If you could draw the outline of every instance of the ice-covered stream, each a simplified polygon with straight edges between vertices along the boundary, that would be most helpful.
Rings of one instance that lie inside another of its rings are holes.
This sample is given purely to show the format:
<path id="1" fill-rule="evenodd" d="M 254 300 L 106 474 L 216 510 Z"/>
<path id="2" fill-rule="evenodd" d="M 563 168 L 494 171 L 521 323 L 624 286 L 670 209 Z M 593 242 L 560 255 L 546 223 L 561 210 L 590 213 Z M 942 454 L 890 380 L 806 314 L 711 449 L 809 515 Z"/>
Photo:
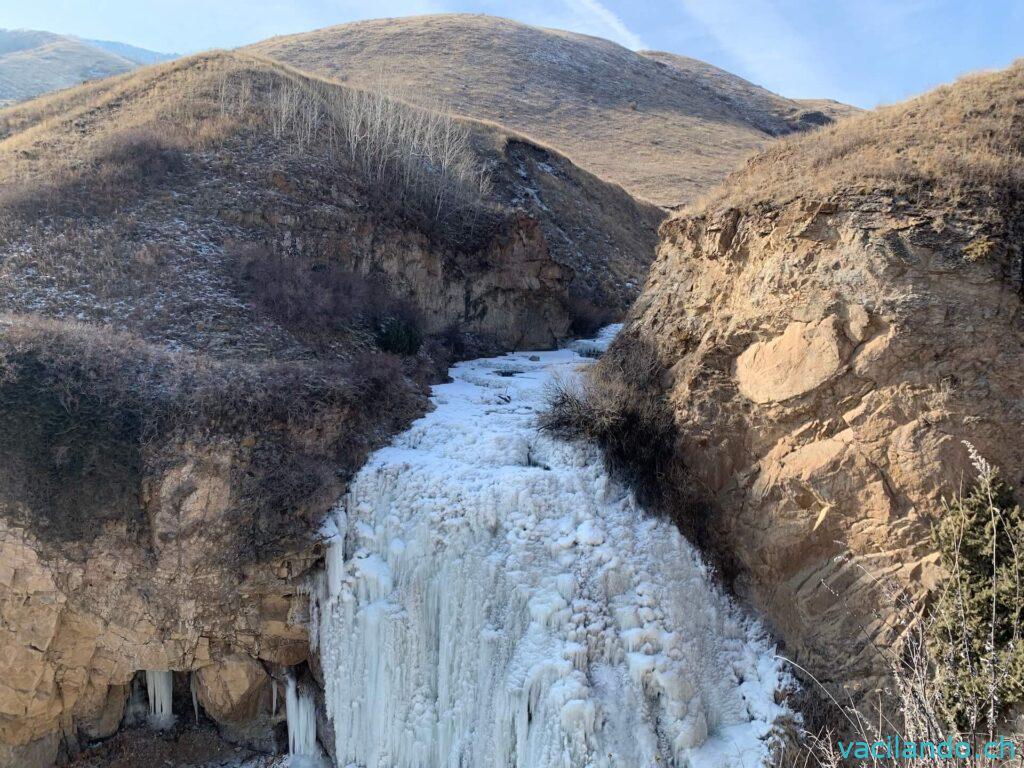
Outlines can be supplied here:
<path id="1" fill-rule="evenodd" d="M 758 766 L 766 759 L 771 726 L 783 711 L 775 699 L 786 678 L 761 630 L 722 595 L 695 551 L 670 523 L 645 515 L 628 492 L 608 477 L 596 449 L 564 442 L 538 431 L 536 420 L 552 378 L 573 376 L 592 360 L 570 349 L 544 353 L 519 353 L 455 365 L 451 382 L 433 388 L 434 409 L 368 461 L 330 522 L 327 572 L 313 604 L 329 714 L 333 722 L 338 764 L 382 768 L 564 768 L 568 766 L 677 767 Z M 611 337 L 608 330 L 590 349 Z"/>

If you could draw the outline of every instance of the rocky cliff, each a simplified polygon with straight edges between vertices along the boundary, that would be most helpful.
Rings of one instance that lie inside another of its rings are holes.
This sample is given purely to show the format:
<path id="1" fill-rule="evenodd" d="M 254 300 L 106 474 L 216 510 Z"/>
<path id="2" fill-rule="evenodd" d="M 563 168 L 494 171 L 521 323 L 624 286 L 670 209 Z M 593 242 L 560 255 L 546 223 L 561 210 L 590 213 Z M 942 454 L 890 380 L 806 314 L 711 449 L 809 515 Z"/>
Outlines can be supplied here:
<path id="1" fill-rule="evenodd" d="M 948 497 L 973 480 L 965 440 L 999 467 L 1020 494 L 1024 480 L 1024 314 L 1022 290 L 1024 71 L 1019 67 L 970 79 L 902 105 L 851 119 L 804 138 L 786 140 L 751 162 L 700 208 L 683 212 L 662 225 L 659 252 L 640 298 L 593 385 L 614 401 L 637 446 L 651 444 L 653 435 L 668 433 L 658 476 L 645 475 L 682 523 L 714 551 L 739 592 L 768 617 L 794 658 L 822 680 L 864 690 L 879 682 L 877 648 L 889 646 L 898 630 L 892 588 L 923 599 L 939 573 L 928 532 Z M 641 379 L 631 374 L 642 351 L 653 352 L 658 374 Z M 645 412 L 633 403 L 653 402 Z"/>
<path id="2" fill-rule="evenodd" d="M 375 105 L 430 137 L 440 124 L 459 141 L 453 167 L 396 165 L 393 185 L 372 179 L 363 151 L 340 150 L 355 98 L 341 88 L 250 57 L 216 54 L 163 65 L 0 111 L 0 286 L 7 313 L 0 324 L 0 582 L 0 766 L 46 766 L 133 718 L 133 682 L 142 670 L 173 670 L 176 710 L 184 717 L 193 687 L 199 707 L 227 736 L 261 747 L 272 746 L 283 713 L 274 713 L 274 678 L 309 659 L 304 578 L 320 557 L 317 530 L 365 456 L 425 409 L 424 387 L 455 357 L 483 349 L 549 345 L 624 308 L 638 291 L 661 212 L 596 179 L 553 152 L 488 125 L 457 123 L 390 102 Z M 470 177 L 482 183 L 470 190 L 458 186 Z"/>

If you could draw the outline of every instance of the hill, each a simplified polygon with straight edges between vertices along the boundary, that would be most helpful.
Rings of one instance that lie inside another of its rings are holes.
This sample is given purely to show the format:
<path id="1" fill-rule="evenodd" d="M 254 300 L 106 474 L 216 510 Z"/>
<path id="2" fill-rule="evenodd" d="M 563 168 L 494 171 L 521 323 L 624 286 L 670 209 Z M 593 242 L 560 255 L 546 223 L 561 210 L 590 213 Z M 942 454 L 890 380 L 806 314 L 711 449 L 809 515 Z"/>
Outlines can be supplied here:
<path id="1" fill-rule="evenodd" d="M 294 665 L 308 659 L 306 578 L 317 562 L 319 526 L 367 455 L 426 409 L 425 385 L 443 375 L 452 359 L 505 349 L 546 347 L 622 313 L 638 292 L 663 212 L 580 169 L 560 154 L 497 127 L 419 109 L 389 97 L 326 82 L 245 53 L 213 53 L 162 64 L 59 92 L 0 111 L 0 479 L 0 560 L 19 574 L 5 581 L 0 652 L 25 672 L 0 683 L 0 765 L 27 765 L 32 755 L 54 755 L 63 732 L 94 740 L 115 730 L 137 669 L 197 670 L 222 659 Z M 200 698 L 207 713 L 230 724 L 233 715 Z M 504 398 L 499 371 L 489 385 Z"/>
<path id="2" fill-rule="evenodd" d="M 173 57 L 120 43 L 87 40 L 41 31 L 0 29 L 0 105 L 31 98 L 40 94 L 79 84 L 84 81 L 102 78 L 126 72 L 142 64 L 156 63 Z"/>
<path id="3" fill-rule="evenodd" d="M 771 138 L 825 122 L 850 108 L 814 106 L 787 100 L 709 65 L 668 54 L 638 54 L 609 41 L 558 30 L 540 29 L 504 19 L 481 15 L 438 15 L 357 22 L 297 35 L 269 39 L 252 47 L 253 51 L 306 70 L 353 85 L 374 84 L 383 77 L 398 85 L 409 98 L 427 106 L 446 104 L 459 113 L 507 126 L 559 151 L 601 177 L 618 183 L 633 194 L 667 207 L 691 200 L 710 187 Z"/>
<path id="4" fill-rule="evenodd" d="M 950 513 L 947 502 L 978 475 L 974 450 L 998 468 L 1018 500 L 1024 492 L 1024 399 L 1024 67 L 1019 63 L 1006 70 L 972 76 L 912 100 L 775 143 L 715 191 L 661 225 L 659 250 L 643 292 L 583 398 L 563 397 L 560 426 L 600 438 L 618 463 L 718 556 L 740 590 L 768 617 L 798 663 L 840 690 L 839 701 L 885 686 L 885 650 L 895 646 L 906 629 L 905 597 L 916 610 L 937 594 L 944 567 L 931 536 L 932 526 Z"/>
<path id="5" fill-rule="evenodd" d="M 82 39 L 85 43 L 112 53 L 135 63 L 141 66 L 154 64 L 178 58 L 178 54 L 170 54 L 153 51 L 128 44 L 115 41 L 88 39 Z"/>

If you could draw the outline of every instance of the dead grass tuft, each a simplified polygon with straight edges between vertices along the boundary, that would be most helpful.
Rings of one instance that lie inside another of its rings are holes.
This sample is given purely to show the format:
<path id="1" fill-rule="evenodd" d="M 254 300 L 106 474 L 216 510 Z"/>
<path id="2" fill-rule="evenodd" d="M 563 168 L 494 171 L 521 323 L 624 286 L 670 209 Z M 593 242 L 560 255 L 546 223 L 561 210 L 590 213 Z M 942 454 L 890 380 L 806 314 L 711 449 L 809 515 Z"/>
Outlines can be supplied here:
<path id="1" fill-rule="evenodd" d="M 655 349 L 644 341 L 631 339 L 628 344 L 620 337 L 580 381 L 556 383 L 549 396 L 549 408 L 540 418 L 541 427 L 567 438 L 590 442 L 601 446 L 611 472 L 632 487 L 639 500 L 651 509 L 671 516 L 684 532 L 700 543 L 704 540 L 707 517 L 705 504 L 686 468 L 681 465 L 676 456 L 677 431 L 674 417 L 664 396 L 664 367 Z"/>

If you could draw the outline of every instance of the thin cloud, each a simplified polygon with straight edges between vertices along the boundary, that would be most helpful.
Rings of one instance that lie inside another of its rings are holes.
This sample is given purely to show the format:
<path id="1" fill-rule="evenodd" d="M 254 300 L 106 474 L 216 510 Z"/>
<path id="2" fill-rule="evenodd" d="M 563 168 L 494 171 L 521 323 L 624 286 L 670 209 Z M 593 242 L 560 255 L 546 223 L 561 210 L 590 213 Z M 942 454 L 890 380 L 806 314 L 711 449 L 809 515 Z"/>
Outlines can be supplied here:
<path id="1" fill-rule="evenodd" d="M 813 47 L 788 21 L 771 0 L 680 0 L 682 8 L 749 77 L 764 86 L 788 96 L 803 97 L 830 95 L 835 91 L 822 72 L 825 63 L 815 52 Z"/>
<path id="2" fill-rule="evenodd" d="M 597 27 L 609 38 L 633 50 L 640 50 L 646 48 L 642 39 L 628 27 L 622 19 L 612 10 L 598 0 L 564 0 L 566 6 L 573 12 L 584 16 Z"/>

